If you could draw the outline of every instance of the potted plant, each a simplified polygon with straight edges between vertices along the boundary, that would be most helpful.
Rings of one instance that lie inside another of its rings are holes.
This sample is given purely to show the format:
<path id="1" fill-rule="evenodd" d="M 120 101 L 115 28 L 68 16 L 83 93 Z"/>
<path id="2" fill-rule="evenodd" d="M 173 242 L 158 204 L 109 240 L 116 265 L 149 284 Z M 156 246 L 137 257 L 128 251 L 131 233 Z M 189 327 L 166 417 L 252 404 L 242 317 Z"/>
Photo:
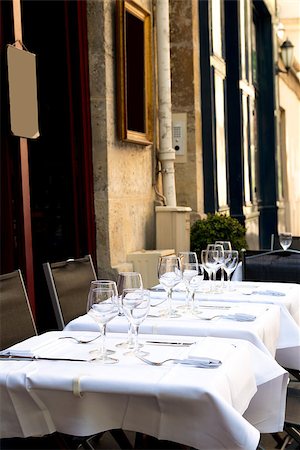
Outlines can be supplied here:
<path id="1" fill-rule="evenodd" d="M 240 251 L 244 248 L 248 248 L 245 235 L 246 235 L 246 228 L 240 224 L 238 220 L 230 216 L 223 214 L 213 214 L 209 213 L 206 218 L 197 220 L 191 227 L 190 240 L 191 251 L 195 251 L 199 254 L 202 250 L 206 248 L 208 243 L 213 243 L 218 240 L 230 241 L 233 249 Z"/>

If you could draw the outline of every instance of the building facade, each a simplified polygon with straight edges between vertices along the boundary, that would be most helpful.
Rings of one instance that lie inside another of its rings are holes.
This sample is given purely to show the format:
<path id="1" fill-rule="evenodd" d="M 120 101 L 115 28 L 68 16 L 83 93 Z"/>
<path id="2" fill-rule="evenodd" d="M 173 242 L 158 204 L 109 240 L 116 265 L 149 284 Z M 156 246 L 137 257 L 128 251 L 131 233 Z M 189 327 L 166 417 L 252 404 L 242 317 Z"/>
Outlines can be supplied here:
<path id="1" fill-rule="evenodd" d="M 48 303 L 41 263 L 92 253 L 100 277 L 115 277 L 118 271 L 132 269 L 128 256 L 135 251 L 168 248 L 178 249 L 179 244 L 169 239 L 178 216 L 186 236 L 193 221 L 209 212 L 223 212 L 236 218 L 247 227 L 249 248 L 269 248 L 271 235 L 281 229 L 290 229 L 294 235 L 300 235 L 299 202 L 299 140 L 296 123 L 299 117 L 299 81 L 296 64 L 288 74 L 276 73 L 279 42 L 277 37 L 278 13 L 275 0 L 199 0 L 136 0 L 110 0 L 21 2 L 22 44 L 37 56 L 37 73 L 40 138 L 28 141 L 29 174 L 22 173 L 19 136 L 11 136 L 7 76 L 3 73 L 1 83 L 3 116 L 1 120 L 1 273 L 21 268 L 32 281 L 31 297 L 41 329 L 51 327 L 52 310 Z M 6 68 L 6 44 L 15 44 L 14 17 L 14 1 L 1 2 L 1 66 Z M 24 213 L 22 180 L 25 175 L 30 189 L 30 215 Z M 163 227 L 159 218 L 164 208 L 176 216 Z M 32 242 L 25 238 L 30 220 Z M 29 246 L 33 254 L 32 263 L 28 260 Z M 166 50 L 170 56 L 169 73 L 166 55 Z M 189 246 L 184 238 L 181 245 Z"/>

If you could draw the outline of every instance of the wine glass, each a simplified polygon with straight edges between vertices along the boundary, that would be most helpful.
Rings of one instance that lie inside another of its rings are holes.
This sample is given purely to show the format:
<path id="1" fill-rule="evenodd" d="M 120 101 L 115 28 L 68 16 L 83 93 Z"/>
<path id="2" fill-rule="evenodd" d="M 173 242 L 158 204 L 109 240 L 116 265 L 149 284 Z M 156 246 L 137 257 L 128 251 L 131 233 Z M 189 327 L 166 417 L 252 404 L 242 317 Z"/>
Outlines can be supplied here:
<path id="1" fill-rule="evenodd" d="M 116 299 L 118 299 L 118 292 L 116 282 L 112 280 L 95 280 L 91 281 L 89 294 L 88 295 L 88 299 L 91 294 L 93 289 L 98 288 L 106 288 L 113 289 L 115 294 Z"/>
<path id="2" fill-rule="evenodd" d="M 191 279 L 189 287 L 191 294 L 191 306 L 190 308 L 192 313 L 194 312 L 195 308 L 195 294 L 198 289 L 199 291 L 200 286 L 201 286 L 204 279 L 204 268 L 202 264 L 198 264 L 198 274 Z"/>
<path id="3" fill-rule="evenodd" d="M 88 296 L 88 303 L 91 296 L 94 288 L 108 288 L 113 290 L 118 307 L 118 311 L 119 311 L 118 315 L 120 315 L 120 310 L 121 312 L 120 306 L 118 300 L 118 293 L 117 289 L 116 282 L 112 280 L 93 280 L 92 282 L 91 280 L 90 288 Z M 114 350 L 106 349 L 107 356 L 115 353 L 115 351 Z"/>
<path id="4" fill-rule="evenodd" d="M 226 273 L 227 279 L 227 290 L 230 290 L 230 284 L 231 274 L 233 273 L 237 266 L 239 261 L 239 255 L 238 251 L 234 250 L 225 250 L 224 253 L 224 264 L 223 266 Z"/>
<path id="5" fill-rule="evenodd" d="M 118 315 L 118 305 L 116 296 L 114 290 L 109 288 L 103 287 L 98 287 L 92 289 L 87 302 L 87 314 L 93 318 L 100 328 L 101 334 L 101 344 L 100 349 L 95 352 L 96 357 L 97 361 L 99 361 L 104 364 L 112 364 L 118 362 L 118 360 L 107 355 L 106 346 L 105 339 L 106 341 L 106 326 L 108 322 Z"/>
<path id="6" fill-rule="evenodd" d="M 133 330 L 134 336 L 134 345 L 132 351 L 125 353 L 126 354 L 134 354 L 139 351 L 140 346 L 138 340 L 139 329 L 140 325 L 145 319 L 149 311 L 150 305 L 150 291 L 143 289 L 124 289 L 122 295 L 122 305 L 123 311 L 131 326 Z"/>
<path id="7" fill-rule="evenodd" d="M 122 309 L 121 301 L 122 295 L 124 289 L 143 289 L 143 283 L 141 274 L 138 272 L 119 272 L 117 279 L 117 287 L 119 299 L 119 304 Z M 127 341 L 115 345 L 118 347 L 130 348 L 133 347 L 133 331 L 131 325 L 128 330 L 128 334 Z"/>
<path id="8" fill-rule="evenodd" d="M 289 232 L 279 233 L 279 242 L 284 251 L 288 249 L 291 246 L 292 242 L 292 233 Z"/>
<path id="9" fill-rule="evenodd" d="M 219 259 L 218 261 L 219 255 L 219 254 L 218 250 L 213 250 L 207 249 L 201 251 L 201 260 L 204 267 L 208 275 L 209 279 L 210 286 L 209 291 L 211 293 L 213 292 L 212 283 L 212 279 L 216 279 L 216 273 L 220 266 Z"/>
<path id="10" fill-rule="evenodd" d="M 121 297 L 124 289 L 133 288 L 140 289 L 138 288 L 143 288 L 143 286 L 142 277 L 140 273 L 136 272 L 121 272 L 118 274 L 117 281 L 117 287 L 119 296 Z"/>
<path id="11" fill-rule="evenodd" d="M 167 318 L 173 318 L 180 317 L 177 311 L 173 309 L 172 300 L 172 296 L 173 288 L 182 281 L 182 272 L 181 267 L 180 258 L 173 256 L 165 256 L 159 258 L 158 267 L 158 278 L 160 283 L 167 292 L 168 305 Z"/>
<path id="12" fill-rule="evenodd" d="M 215 244 L 218 245 L 222 245 L 223 249 L 226 250 L 232 250 L 231 242 L 229 241 L 215 241 Z"/>
<path id="13" fill-rule="evenodd" d="M 222 265 L 224 254 L 224 248 L 222 244 L 218 244 L 214 243 L 216 244 L 208 244 L 207 246 L 207 250 L 214 250 L 218 252 L 218 256 L 217 258 L 220 265 L 218 268 L 221 267 L 221 282 L 223 285 L 224 279 L 224 272 L 222 269 Z M 216 281 L 216 276 L 217 270 L 215 271 L 213 271 L 214 281 Z"/>
<path id="14" fill-rule="evenodd" d="M 183 280 L 185 284 L 186 290 L 186 302 L 184 306 L 180 307 L 182 310 L 189 311 L 191 307 L 191 300 L 192 292 L 190 289 L 190 284 L 193 278 L 198 275 L 199 269 L 197 254 L 194 252 L 179 252 L 179 258 L 181 263 L 182 275 Z"/>

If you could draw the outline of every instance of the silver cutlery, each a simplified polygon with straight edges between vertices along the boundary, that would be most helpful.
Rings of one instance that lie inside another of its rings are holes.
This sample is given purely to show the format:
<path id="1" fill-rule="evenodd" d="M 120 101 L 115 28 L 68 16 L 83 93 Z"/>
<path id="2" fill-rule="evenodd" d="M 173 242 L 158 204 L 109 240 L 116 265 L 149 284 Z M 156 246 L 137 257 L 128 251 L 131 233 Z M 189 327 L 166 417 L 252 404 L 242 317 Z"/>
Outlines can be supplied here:
<path id="1" fill-rule="evenodd" d="M 195 316 L 201 320 L 210 321 L 216 318 L 225 318 L 236 321 L 241 322 L 245 322 L 254 321 L 256 318 L 256 316 L 243 314 L 239 314 L 235 315 L 236 314 L 228 315 L 216 315 L 209 317 L 203 317 L 197 314 L 194 314 Z"/>
<path id="2" fill-rule="evenodd" d="M 199 309 L 205 308 L 209 309 L 222 310 L 228 310 L 232 308 L 231 306 L 223 306 L 207 305 L 203 305 L 196 307 Z"/>
<path id="3" fill-rule="evenodd" d="M 3 354 L 5 355 L 0 355 L 0 362 L 1 360 L 8 361 L 14 361 L 12 360 L 21 361 L 37 361 L 41 360 L 52 361 L 70 361 L 81 362 L 85 362 L 88 360 L 84 359 L 65 358 L 53 357 L 47 357 L 31 356 L 15 355 Z M 92 361 L 92 358 L 91 360 L 88 361 Z"/>
<path id="4" fill-rule="evenodd" d="M 91 339 L 87 339 L 77 338 L 73 336 L 62 336 L 57 339 L 72 339 L 76 341 L 78 343 L 82 344 L 86 344 L 94 341 L 100 337 L 101 337 L 101 334 L 100 334 L 95 337 Z"/>
<path id="5" fill-rule="evenodd" d="M 170 358 L 157 362 L 159 361 L 152 361 L 142 356 L 141 357 L 138 353 L 134 355 L 139 359 L 147 364 L 154 366 L 161 366 L 166 363 L 168 362 L 172 362 L 176 364 L 181 364 L 193 366 L 203 368 L 214 368 L 218 367 L 223 363 L 219 360 L 204 357 L 202 358 L 197 358 L 193 359 L 193 358 L 180 359 L 174 358 Z"/>
<path id="6" fill-rule="evenodd" d="M 194 316 L 201 320 L 204 320 L 209 321 L 215 319 L 215 318 L 226 317 L 225 315 L 216 315 L 209 317 L 203 317 L 200 315 L 196 313 L 193 313 Z"/>
<path id="7" fill-rule="evenodd" d="M 150 303 L 151 308 L 152 307 L 155 307 L 160 305 L 166 301 L 168 299 L 166 298 L 162 299 L 160 302 L 156 303 Z"/>
<path id="8" fill-rule="evenodd" d="M 154 341 L 148 340 L 144 342 L 146 343 L 144 344 L 151 345 L 170 346 L 176 346 L 181 347 L 190 346 L 196 343 L 197 342 L 187 342 L 169 341 Z"/>

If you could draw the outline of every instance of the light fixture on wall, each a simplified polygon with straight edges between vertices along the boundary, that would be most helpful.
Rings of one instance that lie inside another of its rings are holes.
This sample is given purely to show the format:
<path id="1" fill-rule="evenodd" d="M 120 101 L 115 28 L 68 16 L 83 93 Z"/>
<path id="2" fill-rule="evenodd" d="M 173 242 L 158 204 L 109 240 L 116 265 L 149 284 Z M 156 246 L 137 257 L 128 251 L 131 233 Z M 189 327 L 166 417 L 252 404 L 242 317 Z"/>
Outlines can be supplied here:
<path id="1" fill-rule="evenodd" d="M 276 69 L 276 73 L 288 73 L 290 69 L 292 66 L 294 54 L 294 46 L 289 39 L 287 39 L 281 44 L 280 48 L 281 52 L 280 51 L 282 61 L 286 70 L 283 70 L 279 68 L 278 64 L 277 62 Z"/>

